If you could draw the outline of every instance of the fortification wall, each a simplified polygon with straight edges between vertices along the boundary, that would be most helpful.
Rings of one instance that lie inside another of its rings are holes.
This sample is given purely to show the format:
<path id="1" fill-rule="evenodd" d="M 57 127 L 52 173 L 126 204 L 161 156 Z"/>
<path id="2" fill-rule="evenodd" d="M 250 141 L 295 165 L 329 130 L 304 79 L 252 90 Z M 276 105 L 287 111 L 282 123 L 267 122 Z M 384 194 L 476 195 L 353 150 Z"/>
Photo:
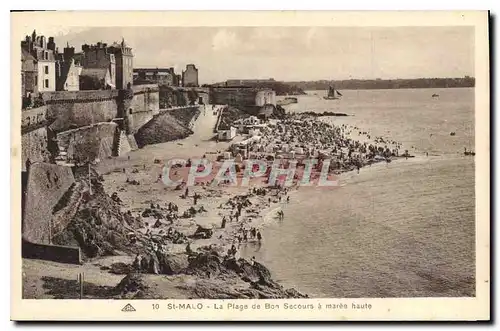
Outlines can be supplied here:
<path id="1" fill-rule="evenodd" d="M 33 243 L 49 244 L 51 240 L 51 222 L 54 207 L 64 194 L 75 181 L 71 168 L 47 163 L 35 163 L 30 166 L 28 174 L 26 194 L 23 214 L 22 233 L 24 239 Z"/>
<path id="2" fill-rule="evenodd" d="M 198 95 L 202 100 L 203 104 L 210 104 L 210 96 L 208 92 L 202 92 L 198 91 Z"/>
<path id="3" fill-rule="evenodd" d="M 91 162 L 99 158 L 101 160 L 113 155 L 113 146 L 115 133 L 118 126 L 115 122 L 105 122 L 91 125 L 61 132 L 57 134 L 58 146 L 63 147 L 66 149 L 68 160 L 75 162 L 77 164 L 82 164 L 91 161 Z"/>
<path id="4" fill-rule="evenodd" d="M 254 89 L 244 88 L 215 88 L 212 92 L 213 94 L 212 99 L 214 104 L 225 104 L 235 106 L 252 106 L 256 105 L 256 97 L 258 91 Z"/>
<path id="5" fill-rule="evenodd" d="M 22 167 L 22 171 L 26 171 L 26 164 L 28 160 L 32 163 L 37 162 L 49 162 L 50 154 L 48 148 L 48 142 L 47 131 L 46 127 L 40 127 L 38 128 L 22 134 L 21 139 L 21 147 L 22 151 L 21 155 Z"/>
<path id="6" fill-rule="evenodd" d="M 52 122 L 49 127 L 56 132 L 59 132 L 100 122 L 110 121 L 118 116 L 118 90 L 100 90 L 96 91 L 60 91 L 43 93 L 43 98 L 47 107 L 47 118 Z"/>
<path id="7" fill-rule="evenodd" d="M 271 90 L 262 90 L 257 92 L 255 99 L 255 105 L 258 106 L 263 106 L 267 104 L 271 104 L 276 106 L 276 95 L 275 91 Z"/>
<path id="8" fill-rule="evenodd" d="M 133 95 L 133 99 L 128 103 L 125 118 L 126 116 L 126 123 L 128 134 L 135 134 L 139 129 L 153 118 L 153 116 L 159 114 L 159 89 L 157 85 L 140 85 L 132 87 Z"/>

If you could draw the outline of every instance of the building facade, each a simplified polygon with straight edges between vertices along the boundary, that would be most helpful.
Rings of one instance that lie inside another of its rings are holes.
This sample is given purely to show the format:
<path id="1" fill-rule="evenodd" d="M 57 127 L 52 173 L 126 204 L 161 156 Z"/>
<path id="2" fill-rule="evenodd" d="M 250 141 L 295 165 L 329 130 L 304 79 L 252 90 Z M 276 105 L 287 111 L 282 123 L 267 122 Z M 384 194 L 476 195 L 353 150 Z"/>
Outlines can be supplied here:
<path id="1" fill-rule="evenodd" d="M 194 64 L 189 64 L 185 67 L 187 68 L 182 73 L 182 85 L 185 87 L 198 87 L 198 70 Z"/>
<path id="2" fill-rule="evenodd" d="M 74 59 L 70 59 L 66 61 L 59 62 L 59 73 L 57 77 L 56 84 L 56 91 L 78 91 L 80 84 L 79 79 L 80 81 L 80 75 L 82 71 L 82 67 L 77 63 L 76 63 Z"/>
<path id="3" fill-rule="evenodd" d="M 36 59 L 29 53 L 26 50 L 22 49 L 22 57 L 21 55 L 22 63 L 21 69 L 22 85 L 22 92 L 23 98 L 28 97 L 29 95 L 38 93 L 38 65 Z"/>
<path id="4" fill-rule="evenodd" d="M 75 54 L 74 47 L 70 47 L 68 46 L 64 48 L 63 53 L 57 54 L 56 69 L 56 91 L 75 91 L 79 90 L 79 77 L 82 70 L 81 61 L 81 54 Z"/>
<path id="5" fill-rule="evenodd" d="M 56 51 L 55 43 L 53 37 L 49 37 L 48 40 L 43 36 L 37 36 L 34 30 L 31 36 L 26 36 L 24 41 L 21 42 L 21 49 L 30 54 L 36 60 L 37 68 L 37 76 L 36 80 L 37 90 L 39 92 L 56 91 L 56 76 L 55 67 L 56 57 L 55 59 Z"/>
<path id="6" fill-rule="evenodd" d="M 106 43 L 99 42 L 94 45 L 88 45 L 86 44 L 82 46 L 82 51 L 83 55 L 81 58 L 81 64 L 83 68 L 94 69 L 108 69 L 110 76 L 110 80 L 112 87 L 117 87 L 117 67 L 115 55 L 108 47 Z"/>
<path id="7" fill-rule="evenodd" d="M 169 68 L 133 68 L 134 78 L 134 84 L 138 85 L 143 84 L 155 84 L 169 86 L 177 86 L 177 78 L 173 67 Z"/>

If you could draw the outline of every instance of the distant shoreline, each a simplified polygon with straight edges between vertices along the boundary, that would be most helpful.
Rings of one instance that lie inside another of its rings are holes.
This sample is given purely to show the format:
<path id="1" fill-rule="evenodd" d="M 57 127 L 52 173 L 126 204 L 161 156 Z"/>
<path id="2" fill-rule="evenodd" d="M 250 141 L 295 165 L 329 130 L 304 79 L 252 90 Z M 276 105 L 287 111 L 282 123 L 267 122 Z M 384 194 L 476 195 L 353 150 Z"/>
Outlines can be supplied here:
<path id="1" fill-rule="evenodd" d="M 446 88 L 469 87 L 475 87 L 475 77 L 464 76 L 466 77 L 454 78 L 427 78 L 405 79 L 360 79 L 338 80 L 295 81 L 285 82 L 283 83 L 296 89 L 307 90 L 326 90 L 331 86 L 341 90 L 370 89 L 406 89 L 429 88 Z"/>
<path id="2" fill-rule="evenodd" d="M 390 88 L 338 88 L 344 91 L 353 90 L 404 90 L 423 89 L 442 89 L 469 88 L 474 88 L 474 86 L 469 87 L 467 86 L 462 86 L 458 87 L 410 87 Z M 303 90 L 307 93 L 309 91 L 326 91 L 329 89 L 327 88 L 323 89 L 307 89 Z"/>

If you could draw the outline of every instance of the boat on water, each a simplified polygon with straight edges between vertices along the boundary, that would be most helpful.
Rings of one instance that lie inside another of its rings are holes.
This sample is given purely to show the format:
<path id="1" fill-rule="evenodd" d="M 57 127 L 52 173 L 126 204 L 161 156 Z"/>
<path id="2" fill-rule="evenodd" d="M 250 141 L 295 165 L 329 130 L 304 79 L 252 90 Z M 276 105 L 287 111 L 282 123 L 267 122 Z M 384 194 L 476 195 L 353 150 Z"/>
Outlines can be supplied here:
<path id="1" fill-rule="evenodd" d="M 434 98 L 439 97 L 439 94 L 433 94 L 432 97 Z"/>
<path id="2" fill-rule="evenodd" d="M 336 100 L 340 99 L 341 96 L 342 98 L 342 94 L 332 86 L 330 86 L 328 92 L 327 96 L 324 96 L 323 99 L 328 100 Z"/>
<path id="3" fill-rule="evenodd" d="M 468 151 L 466 147 L 464 147 L 464 155 L 469 156 L 475 156 L 475 152 L 474 152 L 470 150 Z"/>

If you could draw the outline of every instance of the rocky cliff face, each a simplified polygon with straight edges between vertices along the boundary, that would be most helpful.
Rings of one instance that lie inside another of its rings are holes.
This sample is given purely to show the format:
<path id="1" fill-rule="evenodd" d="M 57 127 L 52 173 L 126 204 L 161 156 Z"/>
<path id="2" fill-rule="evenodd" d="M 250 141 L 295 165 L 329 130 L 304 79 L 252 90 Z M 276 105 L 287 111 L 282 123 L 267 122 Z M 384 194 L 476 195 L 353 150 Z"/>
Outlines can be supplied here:
<path id="1" fill-rule="evenodd" d="M 135 247 L 131 246 L 130 238 L 127 235 L 141 225 L 137 224 L 138 220 L 130 215 L 121 212 L 119 203 L 106 194 L 96 173 L 92 175 L 92 195 L 90 195 L 87 182 L 84 174 L 77 175 L 78 179 L 77 182 L 80 193 L 80 199 L 78 208 L 68 226 L 54 236 L 53 241 L 54 244 L 80 247 L 84 256 L 90 258 L 106 255 L 113 255 L 117 251 L 129 252 L 131 253 L 135 252 Z"/>

